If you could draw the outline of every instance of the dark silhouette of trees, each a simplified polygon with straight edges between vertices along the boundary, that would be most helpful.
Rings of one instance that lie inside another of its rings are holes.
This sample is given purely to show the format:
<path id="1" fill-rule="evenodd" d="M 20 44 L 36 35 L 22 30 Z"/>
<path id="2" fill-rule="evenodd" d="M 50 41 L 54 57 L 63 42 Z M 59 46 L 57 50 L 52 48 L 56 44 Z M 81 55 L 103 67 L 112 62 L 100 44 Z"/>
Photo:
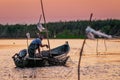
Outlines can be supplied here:
<path id="1" fill-rule="evenodd" d="M 47 23 L 47 25 L 49 33 L 49 37 L 52 38 L 85 38 L 85 28 L 89 25 L 93 28 L 97 30 L 100 30 L 108 34 L 110 34 L 116 36 L 120 36 L 120 20 L 110 19 L 106 19 L 108 20 L 93 20 L 90 24 L 89 21 L 85 20 L 79 21 L 80 20 L 74 21 L 64 22 L 60 21 L 60 22 Z M 36 24 L 32 24 L 28 25 L 27 24 L 23 24 L 7 25 L 9 24 L 4 25 L 0 24 L 0 38 L 26 38 L 26 33 L 28 32 L 30 33 L 32 38 L 37 37 L 36 33 L 38 33 L 39 32 L 36 26 Z M 45 35 L 43 36 L 46 37 L 45 32 L 41 32 L 41 34 Z M 43 25 L 44 27 L 44 24 Z"/>

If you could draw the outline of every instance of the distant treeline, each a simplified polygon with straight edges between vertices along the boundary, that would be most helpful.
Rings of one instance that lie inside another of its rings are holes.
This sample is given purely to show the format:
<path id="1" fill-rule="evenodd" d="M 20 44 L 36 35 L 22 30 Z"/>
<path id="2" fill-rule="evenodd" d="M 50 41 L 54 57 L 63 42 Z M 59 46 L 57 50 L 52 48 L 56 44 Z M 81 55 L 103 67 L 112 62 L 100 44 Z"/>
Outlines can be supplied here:
<path id="1" fill-rule="evenodd" d="M 89 25 L 96 30 L 100 30 L 108 34 L 116 36 L 120 36 L 120 20 L 110 19 L 106 19 L 108 20 L 95 20 L 90 23 L 90 22 L 86 20 L 78 21 L 80 20 L 76 21 L 61 22 L 63 21 L 57 22 L 49 23 L 45 24 L 47 25 L 47 27 L 49 34 L 49 38 L 85 38 L 85 28 Z M 36 24 L 29 24 L 31 25 L 23 24 L 25 25 L 21 24 L 10 25 L 8 24 L 4 25 L 0 24 L 0 38 L 26 38 L 26 33 L 29 32 L 31 36 L 31 38 L 34 38 L 38 36 L 35 34 L 39 32 L 36 26 Z M 46 37 L 46 36 L 45 32 L 40 33 L 44 35 L 44 37 Z M 43 25 L 44 27 L 44 24 Z"/>

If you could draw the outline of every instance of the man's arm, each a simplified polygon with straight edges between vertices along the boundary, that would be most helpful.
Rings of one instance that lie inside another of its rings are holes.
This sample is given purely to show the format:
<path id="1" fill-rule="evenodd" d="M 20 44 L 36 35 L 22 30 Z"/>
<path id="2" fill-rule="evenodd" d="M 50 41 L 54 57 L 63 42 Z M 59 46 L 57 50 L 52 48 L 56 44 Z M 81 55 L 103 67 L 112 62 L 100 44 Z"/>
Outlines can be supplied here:
<path id="1" fill-rule="evenodd" d="M 46 44 L 39 45 L 42 47 L 48 47 L 46 48 L 50 47 Z"/>

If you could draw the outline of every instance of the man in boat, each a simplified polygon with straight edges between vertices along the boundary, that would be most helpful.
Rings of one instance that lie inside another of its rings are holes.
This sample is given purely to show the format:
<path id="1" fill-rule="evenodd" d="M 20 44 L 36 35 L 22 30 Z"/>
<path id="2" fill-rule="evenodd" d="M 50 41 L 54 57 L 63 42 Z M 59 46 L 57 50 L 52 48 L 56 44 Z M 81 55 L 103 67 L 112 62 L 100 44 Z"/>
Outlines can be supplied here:
<path id="1" fill-rule="evenodd" d="M 89 26 L 87 26 L 86 31 L 87 37 L 90 39 L 95 39 L 95 37 L 93 36 L 97 35 L 98 37 L 102 37 L 110 39 L 111 38 L 113 37 L 110 35 L 106 35 L 108 34 L 103 33 L 99 30 L 97 31 L 93 29 Z"/>
<path id="2" fill-rule="evenodd" d="M 42 55 L 40 53 L 40 47 L 48 47 L 46 48 L 50 47 L 46 44 L 42 44 L 43 36 L 41 36 L 38 34 L 37 33 L 38 37 L 39 38 L 34 39 L 30 44 L 28 48 L 28 51 L 29 57 L 33 57 L 32 58 L 37 57 L 35 55 L 37 49 L 38 51 L 38 52 L 42 58 Z"/>

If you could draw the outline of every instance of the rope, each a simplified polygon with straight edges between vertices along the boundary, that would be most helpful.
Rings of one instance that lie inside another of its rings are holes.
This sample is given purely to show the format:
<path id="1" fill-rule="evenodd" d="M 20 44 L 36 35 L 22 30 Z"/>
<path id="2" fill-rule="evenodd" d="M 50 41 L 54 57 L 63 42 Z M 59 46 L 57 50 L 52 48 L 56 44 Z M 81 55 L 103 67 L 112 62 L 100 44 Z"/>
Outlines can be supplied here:
<path id="1" fill-rule="evenodd" d="M 100 40 L 97 39 L 96 51 L 97 55 L 101 55 L 98 53 L 98 41 Z M 102 40 L 104 40 L 105 52 L 107 51 L 107 47 L 105 39 Z"/>
<path id="2" fill-rule="evenodd" d="M 70 63 L 77 65 L 76 63 L 72 61 L 71 56 L 69 59 L 70 61 L 68 62 L 72 62 Z M 80 49 L 79 47 L 77 50 L 73 52 L 73 54 L 77 54 L 77 53 Z"/>

